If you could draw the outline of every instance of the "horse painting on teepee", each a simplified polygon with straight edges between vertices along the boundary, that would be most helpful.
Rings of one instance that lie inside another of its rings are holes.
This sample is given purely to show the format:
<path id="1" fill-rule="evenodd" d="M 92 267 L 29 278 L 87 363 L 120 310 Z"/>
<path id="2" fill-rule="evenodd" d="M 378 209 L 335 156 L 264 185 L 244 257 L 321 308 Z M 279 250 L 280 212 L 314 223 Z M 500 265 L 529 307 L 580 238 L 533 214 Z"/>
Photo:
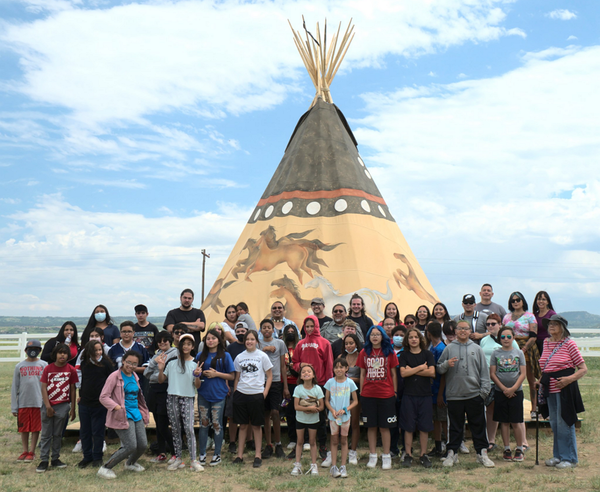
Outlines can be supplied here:
<path id="1" fill-rule="evenodd" d="M 246 225 L 202 307 L 209 321 L 223 320 L 222 307 L 244 301 L 257 321 L 270 314 L 270 304 L 280 299 L 287 307 L 286 316 L 299 324 L 310 312 L 310 300 L 315 297 L 324 297 L 328 315 L 334 303 L 341 302 L 347 306 L 351 295 L 357 292 L 363 297 L 368 315 L 379 322 L 387 302 L 396 302 L 402 315 L 415 312 L 421 303 L 431 307 L 437 300 L 436 295 L 390 212 L 357 148 L 357 142 L 343 114 L 333 102 L 329 88 L 354 36 L 354 28 L 350 23 L 342 37 L 340 25 L 328 44 L 326 23 L 322 37 L 318 24 L 314 36 L 305 30 L 305 39 L 293 29 L 294 41 L 316 89 L 316 94 L 309 110 L 302 116 L 293 132 L 282 159 Z"/>

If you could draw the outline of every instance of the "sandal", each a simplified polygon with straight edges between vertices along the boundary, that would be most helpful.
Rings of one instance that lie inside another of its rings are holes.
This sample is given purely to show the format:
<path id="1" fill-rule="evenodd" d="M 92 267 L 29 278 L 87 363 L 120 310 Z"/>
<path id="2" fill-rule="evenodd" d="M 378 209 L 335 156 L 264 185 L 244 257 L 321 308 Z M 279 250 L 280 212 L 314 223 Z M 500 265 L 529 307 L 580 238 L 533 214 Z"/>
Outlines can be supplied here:
<path id="1" fill-rule="evenodd" d="M 489 443 L 488 450 L 487 448 L 488 453 L 493 452 L 497 447 L 496 443 Z"/>

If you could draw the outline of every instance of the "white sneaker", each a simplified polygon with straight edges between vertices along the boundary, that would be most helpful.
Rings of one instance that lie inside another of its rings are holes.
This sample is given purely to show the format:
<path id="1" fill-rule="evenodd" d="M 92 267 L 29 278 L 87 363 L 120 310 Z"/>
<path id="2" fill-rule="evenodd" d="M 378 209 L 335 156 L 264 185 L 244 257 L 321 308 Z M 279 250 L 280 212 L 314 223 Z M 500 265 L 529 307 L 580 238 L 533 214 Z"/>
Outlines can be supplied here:
<path id="1" fill-rule="evenodd" d="M 170 459 L 167 461 L 167 465 L 170 465 L 174 463 L 177 459 L 178 458 L 174 455 L 172 455 Z"/>
<path id="2" fill-rule="evenodd" d="M 72 451 L 72 453 L 77 453 L 82 452 L 82 445 L 80 440 L 78 440 Z"/>
<path id="3" fill-rule="evenodd" d="M 287 449 L 291 450 L 296 448 L 296 442 L 291 442 L 287 445 Z"/>
<path id="4" fill-rule="evenodd" d="M 103 447 L 102 451 L 105 452 L 106 452 L 107 448 L 107 445 L 105 440 L 103 443 Z"/>
<path id="5" fill-rule="evenodd" d="M 370 453 L 369 455 L 369 459 L 367 464 L 367 468 L 375 468 L 377 464 L 377 461 L 378 457 L 377 453 Z"/>
<path id="6" fill-rule="evenodd" d="M 465 442 L 463 441 L 460 446 L 459 451 L 460 453 L 465 454 L 469 454 L 470 452 L 470 451 Z"/>
<path id="7" fill-rule="evenodd" d="M 141 472 L 145 471 L 145 468 L 137 463 L 132 463 L 134 464 L 128 465 L 126 461 L 124 464 L 124 468 L 127 470 L 135 472 Z"/>
<path id="8" fill-rule="evenodd" d="M 310 451 L 310 444 L 308 443 L 304 443 L 303 447 L 303 451 Z"/>
<path id="9" fill-rule="evenodd" d="M 318 475 L 318 468 L 316 463 L 312 463 L 309 469 L 305 474 Z"/>
<path id="10" fill-rule="evenodd" d="M 354 465 L 354 466 L 358 465 L 357 451 L 355 450 L 349 450 L 348 459 L 349 464 Z"/>
<path id="11" fill-rule="evenodd" d="M 330 469 L 330 474 L 332 477 L 333 478 L 337 478 L 341 476 L 340 470 L 336 467 L 338 466 L 333 465 Z"/>
<path id="12" fill-rule="evenodd" d="M 327 451 L 327 455 L 325 460 L 321 463 L 321 467 L 326 468 L 328 468 L 332 466 L 332 462 L 331 451 Z"/>
<path id="13" fill-rule="evenodd" d="M 348 474 L 347 472 L 346 465 L 345 467 L 344 465 L 340 467 L 340 477 L 343 478 L 348 478 Z"/>
<path id="14" fill-rule="evenodd" d="M 291 473 L 292 476 L 301 476 L 302 474 L 301 462 L 297 462 L 295 464 L 294 462 L 294 467 Z"/>
<path id="15" fill-rule="evenodd" d="M 100 467 L 97 473 L 98 476 L 105 479 L 114 479 L 116 478 L 116 474 L 112 471 L 112 469 L 105 468 L 103 465 L 102 467 Z"/>
<path id="16" fill-rule="evenodd" d="M 568 469 L 573 468 L 577 466 L 577 463 L 573 463 L 568 461 L 562 461 L 555 465 L 555 468 L 560 469 Z"/>
<path id="17" fill-rule="evenodd" d="M 477 461 L 483 465 L 483 466 L 488 468 L 495 467 L 495 465 L 493 461 L 488 457 L 487 451 L 486 449 L 482 449 L 480 453 L 477 457 Z"/>
<path id="18" fill-rule="evenodd" d="M 174 471 L 185 467 L 185 465 L 182 460 L 181 458 L 176 458 L 167 468 L 167 470 L 172 471 Z"/>
<path id="19" fill-rule="evenodd" d="M 196 460 L 192 462 L 189 469 L 195 472 L 204 471 L 204 467 L 202 466 L 198 460 Z"/>
<path id="20" fill-rule="evenodd" d="M 454 453 L 454 451 L 452 450 L 448 450 L 447 456 L 444 460 L 442 464 L 445 467 L 452 467 L 454 464 L 458 463 L 458 455 Z"/>
<path id="21" fill-rule="evenodd" d="M 554 458 L 547 459 L 545 462 L 546 466 L 550 467 L 554 467 L 560 463 L 561 461 L 560 459 L 556 458 L 552 457 Z"/>
<path id="22" fill-rule="evenodd" d="M 391 454 L 382 454 L 382 469 L 384 470 L 388 470 L 392 468 Z"/>

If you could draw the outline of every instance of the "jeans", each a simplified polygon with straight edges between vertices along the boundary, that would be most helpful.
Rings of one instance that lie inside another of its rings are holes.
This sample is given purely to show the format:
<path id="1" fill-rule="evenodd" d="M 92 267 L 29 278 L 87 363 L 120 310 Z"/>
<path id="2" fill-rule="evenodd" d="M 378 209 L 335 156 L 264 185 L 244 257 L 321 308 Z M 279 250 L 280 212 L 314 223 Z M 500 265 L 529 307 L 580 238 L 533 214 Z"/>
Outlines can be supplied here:
<path id="1" fill-rule="evenodd" d="M 550 393 L 547 398 L 549 410 L 549 416 L 551 428 L 554 436 L 553 453 L 553 457 L 563 461 L 568 461 L 574 464 L 578 464 L 578 459 L 575 428 L 575 424 L 569 427 L 561 417 L 561 410 L 560 393 Z"/>
<path id="2" fill-rule="evenodd" d="M 84 461 L 89 461 L 102 460 L 103 456 L 103 449 L 105 430 L 105 424 L 107 412 L 106 408 L 102 406 L 96 407 L 90 407 L 79 403 L 80 436 Z"/>
<path id="3" fill-rule="evenodd" d="M 218 402 L 208 402 L 202 395 L 198 394 L 198 408 L 200 424 L 199 433 L 199 453 L 201 456 L 206 455 L 206 449 L 209 427 L 212 425 L 214 432 L 215 455 L 220 455 L 223 441 L 223 416 L 225 408 L 225 399 Z M 204 426 L 204 421 L 209 422 Z"/>
<path id="4" fill-rule="evenodd" d="M 109 469 L 111 469 L 127 457 L 126 465 L 133 465 L 144 453 L 147 446 L 147 441 L 145 425 L 142 419 L 136 422 L 128 418 L 129 429 L 116 429 L 116 432 L 120 439 L 121 443 L 121 447 L 115 452 L 104 466 Z"/>

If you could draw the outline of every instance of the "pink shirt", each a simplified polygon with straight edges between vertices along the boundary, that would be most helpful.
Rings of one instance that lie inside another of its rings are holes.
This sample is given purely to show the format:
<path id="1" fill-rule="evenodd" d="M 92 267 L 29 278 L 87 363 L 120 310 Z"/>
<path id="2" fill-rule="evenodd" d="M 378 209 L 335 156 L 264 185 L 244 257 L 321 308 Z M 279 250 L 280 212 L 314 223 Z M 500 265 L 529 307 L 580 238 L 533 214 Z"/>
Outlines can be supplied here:
<path id="1" fill-rule="evenodd" d="M 563 341 L 555 342 L 548 338 L 544 341 L 543 352 L 539 360 L 540 367 L 543 373 L 550 373 L 579 366 L 585 362 L 575 342 L 571 339 L 565 339 L 564 343 L 548 361 L 548 359 L 556 347 L 558 347 Z M 560 393 L 561 390 L 556 386 L 556 379 L 550 377 L 550 393 Z"/>

